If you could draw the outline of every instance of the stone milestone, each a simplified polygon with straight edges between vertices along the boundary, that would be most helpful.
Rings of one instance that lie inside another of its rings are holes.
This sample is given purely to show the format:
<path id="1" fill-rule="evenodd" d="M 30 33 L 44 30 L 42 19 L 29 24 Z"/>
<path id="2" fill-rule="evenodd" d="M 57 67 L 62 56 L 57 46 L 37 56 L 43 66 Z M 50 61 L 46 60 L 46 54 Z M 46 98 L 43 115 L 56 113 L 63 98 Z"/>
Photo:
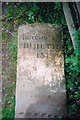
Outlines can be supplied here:
<path id="1" fill-rule="evenodd" d="M 66 89 L 65 85 L 64 68 L 64 62 L 63 43 L 63 39 L 62 30 L 59 26 L 54 24 L 40 23 L 33 23 L 35 24 L 30 24 L 22 26 L 19 27 L 18 32 L 18 49 L 17 68 L 17 73 L 16 92 L 16 101 L 15 114 L 15 118 L 54 118 L 59 116 L 63 116 L 64 118 L 67 114 L 66 105 Z"/>

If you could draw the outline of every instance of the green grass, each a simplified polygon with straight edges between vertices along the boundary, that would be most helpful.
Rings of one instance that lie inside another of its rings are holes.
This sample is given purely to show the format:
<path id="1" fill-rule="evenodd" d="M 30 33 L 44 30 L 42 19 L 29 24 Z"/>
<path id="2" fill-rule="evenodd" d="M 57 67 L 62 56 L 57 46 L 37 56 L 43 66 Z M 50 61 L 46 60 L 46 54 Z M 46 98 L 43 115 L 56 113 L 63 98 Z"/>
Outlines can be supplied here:
<path id="1" fill-rule="evenodd" d="M 4 80 L 9 84 L 5 85 L 5 89 L 4 90 L 6 94 L 5 95 L 3 98 L 3 102 L 5 107 L 2 108 L 2 117 L 5 118 L 14 118 L 15 114 L 15 96 L 16 82 L 16 74 L 17 60 L 17 33 L 16 35 L 12 41 L 8 43 L 8 48 L 7 49 L 9 53 L 10 51 L 11 56 L 9 60 L 9 65 L 10 65 L 8 69 L 9 73 L 10 71 L 14 71 L 14 73 L 11 79 L 11 73 L 10 73 L 4 77 Z M 4 69 L 3 70 L 4 72 Z"/>

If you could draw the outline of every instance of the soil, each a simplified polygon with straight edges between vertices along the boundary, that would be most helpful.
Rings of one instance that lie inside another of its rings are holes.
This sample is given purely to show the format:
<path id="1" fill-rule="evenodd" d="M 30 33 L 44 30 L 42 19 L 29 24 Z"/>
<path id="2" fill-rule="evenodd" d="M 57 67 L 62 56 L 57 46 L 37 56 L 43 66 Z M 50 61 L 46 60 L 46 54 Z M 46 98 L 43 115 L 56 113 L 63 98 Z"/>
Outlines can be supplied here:
<path id="1" fill-rule="evenodd" d="M 2 6 L 2 20 L 3 18 L 2 25 L 2 82 L 3 80 L 2 89 L 2 93 L 3 97 L 2 95 L 3 100 L 2 107 L 8 108 L 9 107 L 11 103 L 10 102 L 10 97 L 14 95 L 15 93 L 14 89 L 12 87 L 14 83 L 15 85 L 15 82 L 14 77 L 16 73 L 15 72 L 13 68 L 14 68 L 13 65 L 14 61 L 12 61 L 12 57 L 11 52 L 8 47 L 9 41 L 10 43 L 13 39 L 13 36 L 12 37 L 11 32 L 13 35 L 14 30 L 14 27 L 12 27 L 12 29 L 9 34 L 9 31 L 5 28 L 7 27 L 3 26 L 3 23 L 6 22 L 5 19 L 6 11 L 8 7 L 8 4 L 7 3 L 3 3 Z"/>

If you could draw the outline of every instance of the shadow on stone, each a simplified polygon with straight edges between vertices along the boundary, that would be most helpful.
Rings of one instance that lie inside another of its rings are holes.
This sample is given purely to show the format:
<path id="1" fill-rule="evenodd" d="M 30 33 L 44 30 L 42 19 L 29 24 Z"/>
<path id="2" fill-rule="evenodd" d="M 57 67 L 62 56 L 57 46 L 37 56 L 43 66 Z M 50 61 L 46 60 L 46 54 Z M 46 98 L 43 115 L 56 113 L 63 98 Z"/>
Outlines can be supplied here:
<path id="1" fill-rule="evenodd" d="M 24 118 L 57 118 L 59 116 L 63 116 L 64 119 L 67 115 L 67 111 L 66 106 L 65 96 L 64 93 L 60 93 L 58 94 L 54 93 L 51 95 L 49 95 L 49 94 L 46 87 L 44 88 L 43 87 L 41 88 L 37 88 L 40 89 L 35 91 L 42 92 L 43 88 L 44 90 L 43 93 L 36 93 L 40 96 L 35 95 L 38 97 L 37 101 L 33 104 L 30 105 L 26 111 Z M 45 90 L 46 92 L 46 93 L 44 96 Z M 46 88 L 46 90 L 44 89 Z M 35 98 L 36 100 L 36 97 Z"/>

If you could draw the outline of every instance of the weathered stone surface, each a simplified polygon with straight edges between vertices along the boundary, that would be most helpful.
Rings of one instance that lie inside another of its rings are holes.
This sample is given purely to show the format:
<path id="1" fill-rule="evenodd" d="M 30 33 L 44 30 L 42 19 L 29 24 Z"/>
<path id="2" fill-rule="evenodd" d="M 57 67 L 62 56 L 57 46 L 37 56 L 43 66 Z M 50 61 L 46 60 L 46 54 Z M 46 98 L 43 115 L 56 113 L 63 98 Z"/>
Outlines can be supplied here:
<path id="1" fill-rule="evenodd" d="M 16 93 L 16 100 L 15 117 L 18 118 L 43 118 L 49 118 L 47 117 L 53 118 L 56 116 L 63 115 L 61 116 L 66 116 L 67 113 L 66 108 L 66 93 L 64 75 L 64 62 L 63 45 L 62 34 L 62 30 L 59 26 L 45 23 L 37 23 L 33 24 L 26 25 L 19 27 L 18 36 L 18 51 L 17 70 L 17 74 Z"/>

